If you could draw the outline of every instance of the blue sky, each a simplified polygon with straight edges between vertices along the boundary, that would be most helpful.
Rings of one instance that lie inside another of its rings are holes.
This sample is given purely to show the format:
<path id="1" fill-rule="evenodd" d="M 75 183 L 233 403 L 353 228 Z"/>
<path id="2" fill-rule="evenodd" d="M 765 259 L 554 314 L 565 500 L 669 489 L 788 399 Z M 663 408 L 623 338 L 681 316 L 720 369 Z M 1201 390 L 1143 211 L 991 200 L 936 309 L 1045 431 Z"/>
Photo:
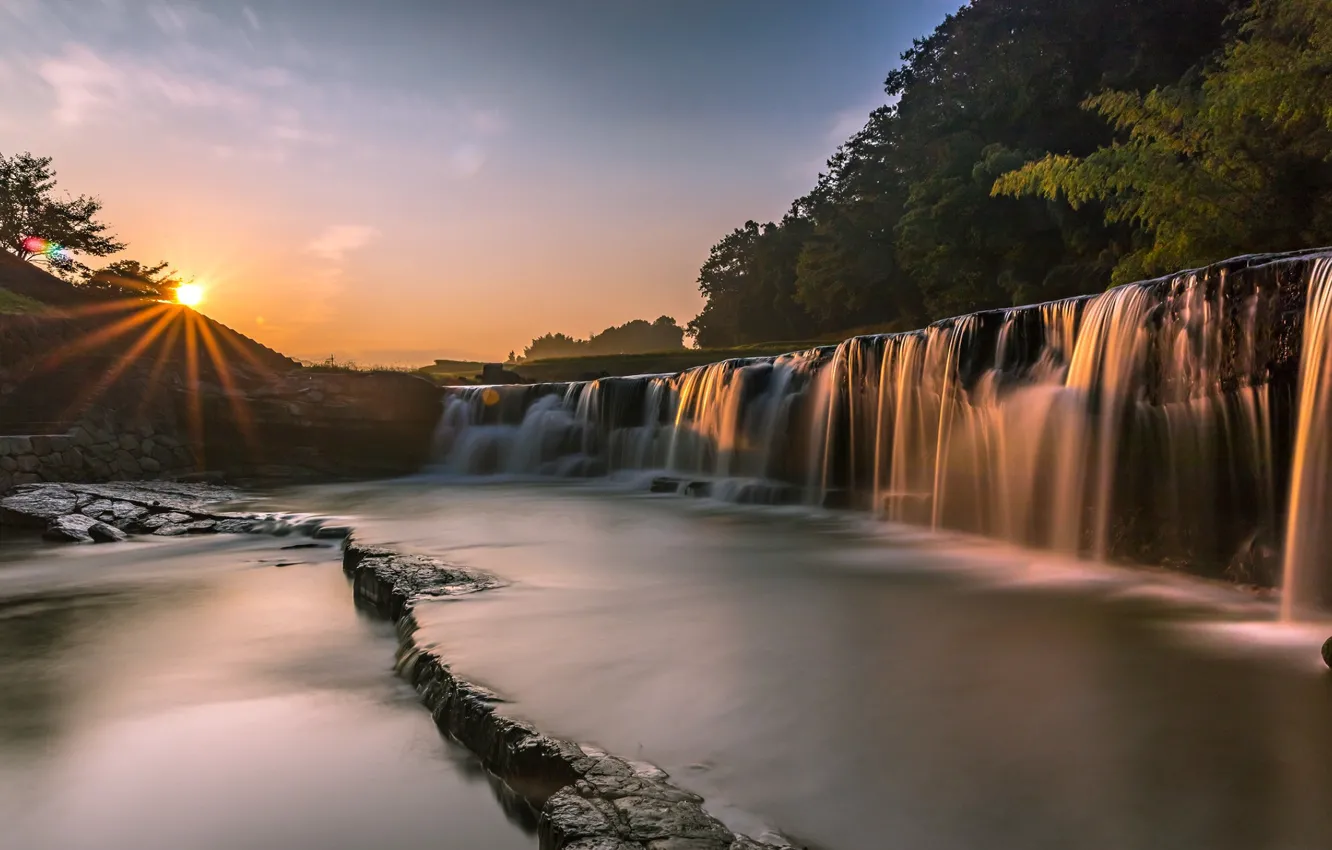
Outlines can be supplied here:
<path id="1" fill-rule="evenodd" d="M 882 101 L 882 80 L 914 37 L 927 34 L 957 2 L 798 2 L 794 0 L 491 0 L 426 2 L 78 0 L 0 0 L 0 151 L 52 155 L 65 189 L 99 195 L 133 258 L 169 261 L 210 289 L 204 311 L 295 356 L 415 363 L 451 356 L 499 357 L 547 330 L 581 335 L 632 319 L 671 315 L 684 323 L 698 311 L 696 274 L 712 243 L 747 219 L 772 220 L 811 185 L 827 157 Z"/>

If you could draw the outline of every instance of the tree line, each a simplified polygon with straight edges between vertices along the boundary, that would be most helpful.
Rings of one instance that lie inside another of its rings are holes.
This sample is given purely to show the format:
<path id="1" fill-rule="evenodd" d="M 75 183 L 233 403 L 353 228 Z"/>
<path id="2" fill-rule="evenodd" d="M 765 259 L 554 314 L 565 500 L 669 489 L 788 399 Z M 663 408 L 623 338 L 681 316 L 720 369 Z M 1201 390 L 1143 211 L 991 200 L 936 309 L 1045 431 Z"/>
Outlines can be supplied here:
<path id="1" fill-rule="evenodd" d="M 637 319 L 618 326 L 610 327 L 597 334 L 590 334 L 587 339 L 579 339 L 560 333 L 549 333 L 534 339 L 523 351 L 521 360 L 535 360 L 590 355 L 649 353 L 682 350 L 685 331 L 671 316 L 661 316 L 653 322 Z M 517 359 L 511 351 L 508 361 L 516 363 Z"/>
<path id="2" fill-rule="evenodd" d="M 890 104 L 872 112 L 863 128 L 838 147 L 812 189 L 777 222 L 747 222 L 714 245 L 697 279 L 706 304 L 687 329 L 703 347 L 808 337 L 853 328 L 907 329 L 948 315 L 1098 291 L 1106 286 L 1200 265 L 1240 253 L 1310 247 L 1332 242 L 1332 0 L 973 0 L 906 51 L 884 84 Z"/>
<path id="3" fill-rule="evenodd" d="M 0 153 L 0 248 L 19 258 L 40 266 L 71 283 L 112 296 L 170 300 L 184 280 L 165 262 L 148 264 L 126 258 L 94 269 L 80 258 L 104 258 L 128 247 L 109 232 L 109 226 L 98 218 L 103 205 L 96 197 L 60 195 L 51 159 L 25 152 L 9 156 Z"/>

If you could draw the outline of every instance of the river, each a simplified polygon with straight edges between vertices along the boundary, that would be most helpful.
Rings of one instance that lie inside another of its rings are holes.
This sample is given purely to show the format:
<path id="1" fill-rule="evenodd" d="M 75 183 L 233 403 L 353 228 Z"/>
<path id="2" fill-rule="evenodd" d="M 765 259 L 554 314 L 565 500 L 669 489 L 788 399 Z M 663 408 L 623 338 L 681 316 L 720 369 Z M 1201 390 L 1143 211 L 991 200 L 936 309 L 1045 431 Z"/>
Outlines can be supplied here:
<path id="1" fill-rule="evenodd" d="M 440 737 L 412 691 L 392 675 L 392 628 L 357 615 L 334 548 L 283 549 L 301 541 L 291 538 L 219 537 L 83 547 L 5 541 L 0 550 L 0 845 L 9 850 L 353 850 L 413 847 L 531 849 L 536 840 L 507 820 L 486 779 L 469 755 Z"/>
<path id="2" fill-rule="evenodd" d="M 493 572 L 508 583 L 498 590 L 418 606 L 422 635 L 464 677 L 492 688 L 543 731 L 660 765 L 736 831 L 775 830 L 823 850 L 887 847 L 1310 850 L 1332 841 L 1332 682 L 1317 653 L 1332 624 L 1280 624 L 1275 599 L 1165 572 L 1103 566 L 841 514 L 793 508 L 747 508 L 599 485 L 453 482 L 420 479 L 291 489 L 255 502 L 345 517 L 364 538 Z M 391 675 L 391 629 L 356 613 L 333 546 L 287 550 L 296 538 L 225 537 L 82 547 L 8 543 L 0 549 L 0 811 L 8 847 L 38 850 L 196 848 L 533 847 L 536 841 L 510 821 L 487 779 L 466 754 L 441 739 L 409 689 Z"/>
<path id="3" fill-rule="evenodd" d="M 966 538 L 938 536 L 857 516 L 792 509 L 743 509 L 699 500 L 565 484 L 446 484 L 420 480 L 293 491 L 280 497 L 305 509 L 353 516 L 362 536 L 497 573 L 512 584 L 496 592 L 418 607 L 424 635 L 461 674 L 513 700 L 507 709 L 554 734 L 659 764 L 733 828 L 755 834 L 769 828 L 828 850 L 886 847 L 1023 848 L 1311 850 L 1332 844 L 1332 682 L 1317 653 L 1332 624 L 1280 624 L 1277 603 L 1238 589 L 1158 571 L 1097 566 Z"/>

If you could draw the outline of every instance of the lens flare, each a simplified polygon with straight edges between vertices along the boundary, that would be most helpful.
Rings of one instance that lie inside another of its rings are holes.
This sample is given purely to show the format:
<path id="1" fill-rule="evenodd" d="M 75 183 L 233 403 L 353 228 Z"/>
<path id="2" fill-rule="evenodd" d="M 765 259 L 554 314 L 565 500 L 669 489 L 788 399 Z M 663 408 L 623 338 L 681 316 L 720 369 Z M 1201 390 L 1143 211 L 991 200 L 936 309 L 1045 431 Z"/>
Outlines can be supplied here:
<path id="1" fill-rule="evenodd" d="M 203 287 L 197 284 L 182 284 L 176 289 L 175 298 L 178 303 L 186 306 L 193 307 L 201 303 L 204 299 L 204 291 Z"/>
<path id="2" fill-rule="evenodd" d="M 30 254 L 40 254 L 59 262 L 68 261 L 71 257 L 71 253 L 60 244 L 35 236 L 27 236 L 21 242 L 22 250 Z"/>

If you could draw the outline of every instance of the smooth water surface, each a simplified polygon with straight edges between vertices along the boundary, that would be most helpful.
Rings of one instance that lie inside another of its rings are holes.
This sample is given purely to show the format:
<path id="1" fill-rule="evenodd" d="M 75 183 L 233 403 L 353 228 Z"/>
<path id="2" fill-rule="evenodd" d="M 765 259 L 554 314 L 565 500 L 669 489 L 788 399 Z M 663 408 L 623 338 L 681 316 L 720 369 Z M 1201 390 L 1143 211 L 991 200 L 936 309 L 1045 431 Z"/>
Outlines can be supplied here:
<path id="1" fill-rule="evenodd" d="M 359 850 L 366 848 L 531 849 L 536 841 L 507 820 L 485 777 L 465 753 L 442 739 L 411 691 L 391 674 L 394 643 L 389 626 L 358 617 L 334 547 L 283 550 L 299 539 L 221 537 L 180 541 L 58 547 L 5 542 L 0 555 L 0 847 L 27 850 Z"/>
<path id="2" fill-rule="evenodd" d="M 424 634 L 460 672 L 515 701 L 507 709 L 556 734 L 656 763 L 706 798 L 708 808 L 738 830 L 773 828 L 828 850 L 888 847 L 1288 850 L 1332 847 L 1332 682 L 1317 653 L 1330 627 L 1277 624 L 1277 604 L 1235 589 L 1153 572 L 1086 565 L 854 519 L 721 508 L 693 500 L 540 485 L 455 485 L 410 481 L 291 492 L 282 497 L 307 508 L 353 515 L 364 536 L 492 571 L 513 582 L 499 591 L 420 606 Z"/>

